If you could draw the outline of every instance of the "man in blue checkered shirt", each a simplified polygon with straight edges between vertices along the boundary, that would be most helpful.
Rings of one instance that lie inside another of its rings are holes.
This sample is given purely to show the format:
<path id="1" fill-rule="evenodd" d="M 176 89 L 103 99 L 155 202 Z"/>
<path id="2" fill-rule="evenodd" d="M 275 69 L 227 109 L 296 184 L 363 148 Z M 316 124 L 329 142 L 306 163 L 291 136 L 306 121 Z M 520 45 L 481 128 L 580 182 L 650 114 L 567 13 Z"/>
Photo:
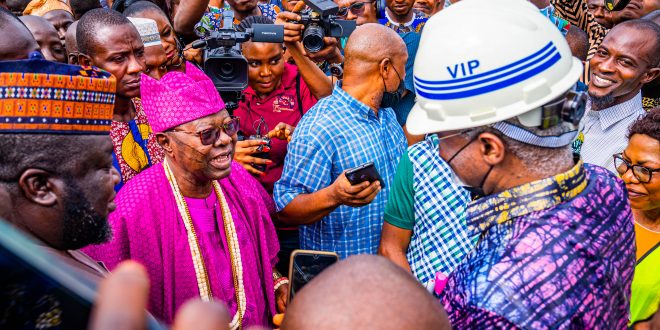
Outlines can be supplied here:
<path id="1" fill-rule="evenodd" d="M 395 32 L 378 24 L 365 24 L 357 29 L 350 37 L 345 49 L 344 79 L 341 86 L 334 87 L 333 94 L 321 100 L 305 114 L 296 129 L 288 150 L 281 179 L 274 186 L 274 197 L 280 221 L 300 225 L 301 248 L 336 252 L 343 258 L 356 254 L 366 253 L 375 254 L 379 244 L 385 206 L 398 161 L 408 145 L 391 107 L 403 91 L 407 53 L 405 44 Z M 383 186 L 377 181 L 351 185 L 343 172 L 368 162 L 373 162 L 383 181 Z"/>

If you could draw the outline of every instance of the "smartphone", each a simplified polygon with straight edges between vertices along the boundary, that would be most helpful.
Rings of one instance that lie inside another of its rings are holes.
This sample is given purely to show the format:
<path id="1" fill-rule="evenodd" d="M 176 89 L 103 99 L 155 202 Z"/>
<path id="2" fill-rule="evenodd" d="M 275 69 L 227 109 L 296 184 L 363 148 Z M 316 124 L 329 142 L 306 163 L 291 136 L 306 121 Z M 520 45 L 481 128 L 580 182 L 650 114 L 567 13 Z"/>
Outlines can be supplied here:
<path id="1" fill-rule="evenodd" d="M 348 180 L 352 185 L 356 185 L 361 183 L 365 181 L 372 182 L 376 181 L 380 181 L 381 187 L 384 187 L 384 183 L 375 166 L 373 162 L 368 162 L 357 167 L 347 170 L 345 174 Z"/>
<path id="2" fill-rule="evenodd" d="M 304 287 L 310 281 L 324 270 L 339 260 L 339 256 L 334 252 L 303 250 L 294 250 L 291 255 L 290 261 L 289 276 L 290 283 L 289 288 L 288 301 L 290 302 L 298 291 Z"/>
<path id="3" fill-rule="evenodd" d="M 45 327 L 53 327 L 61 329 L 87 329 L 90 313 L 96 294 L 96 283 L 73 268 L 44 251 L 38 243 L 4 220 L 0 219 L 0 316 L 0 329 L 23 329 Z M 165 329 L 149 315 L 147 329 Z"/>

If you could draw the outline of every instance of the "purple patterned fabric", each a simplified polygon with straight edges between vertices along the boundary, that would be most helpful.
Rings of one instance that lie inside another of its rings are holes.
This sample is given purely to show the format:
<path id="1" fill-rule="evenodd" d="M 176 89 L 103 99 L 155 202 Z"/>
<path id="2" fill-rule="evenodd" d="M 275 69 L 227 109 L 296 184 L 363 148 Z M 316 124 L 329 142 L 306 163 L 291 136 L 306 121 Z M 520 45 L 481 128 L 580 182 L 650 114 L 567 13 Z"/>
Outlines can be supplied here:
<path id="1" fill-rule="evenodd" d="M 153 315 L 171 325 L 176 310 L 188 299 L 200 297 L 185 228 L 161 162 L 142 172 L 123 187 L 116 198 L 117 209 L 109 216 L 114 235 L 110 243 L 85 248 L 85 252 L 104 263 L 112 270 L 121 260 L 132 259 L 141 263 L 147 268 L 151 282 L 149 310 Z M 230 176 L 219 181 L 233 217 L 241 250 L 247 305 L 243 326 L 262 325 L 271 318 L 258 310 L 275 315 L 275 303 L 271 270 L 277 261 L 278 243 L 270 215 L 274 213 L 274 205 L 261 185 L 239 165 L 233 161 Z M 208 271 L 211 288 L 214 297 L 226 303 L 232 315 L 237 311 L 226 238 L 221 223 L 216 235 L 208 232 L 209 226 L 204 226 L 199 218 L 193 224 L 199 229 L 201 250 Z M 266 307 L 259 307 L 265 303 Z"/>
<path id="2" fill-rule="evenodd" d="M 472 202 L 468 209 L 468 227 L 475 234 L 481 234 L 477 247 L 451 275 L 441 298 L 454 329 L 512 328 L 516 327 L 530 329 L 624 329 L 628 321 L 629 299 L 635 260 L 635 249 L 633 221 L 623 183 L 608 171 L 594 165 L 583 165 L 581 162 L 568 172 L 510 189 L 497 195 L 488 196 Z"/>

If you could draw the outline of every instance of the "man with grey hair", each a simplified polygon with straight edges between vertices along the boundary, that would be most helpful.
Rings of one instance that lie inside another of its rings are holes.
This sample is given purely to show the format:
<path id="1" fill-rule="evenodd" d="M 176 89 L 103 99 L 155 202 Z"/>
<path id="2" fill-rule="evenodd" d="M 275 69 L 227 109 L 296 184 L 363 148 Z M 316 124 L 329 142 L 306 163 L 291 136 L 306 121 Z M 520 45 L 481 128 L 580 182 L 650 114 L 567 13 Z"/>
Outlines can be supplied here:
<path id="1" fill-rule="evenodd" d="M 438 278 L 435 286 L 454 328 L 625 328 L 628 321 L 630 291 L 635 259 L 633 222 L 623 183 L 607 170 L 597 166 L 573 161 L 571 143 L 577 133 L 577 126 L 584 111 L 586 96 L 572 90 L 582 71 L 581 61 L 572 57 L 567 43 L 546 18 L 532 12 L 535 8 L 525 1 L 494 2 L 489 0 L 471 0 L 455 5 L 430 18 L 426 26 L 415 62 L 415 77 L 418 100 L 408 119 L 408 129 L 414 134 L 438 132 L 440 155 L 450 167 L 456 182 L 471 189 L 478 198 L 468 204 L 466 222 L 471 235 L 480 237 L 475 247 L 447 278 Z M 472 17 L 475 23 L 458 31 L 451 29 L 465 17 Z M 501 29 L 516 34 L 516 38 L 501 37 Z M 481 47 L 459 47 L 468 39 Z M 498 24 L 499 30 L 491 32 L 493 24 Z"/>

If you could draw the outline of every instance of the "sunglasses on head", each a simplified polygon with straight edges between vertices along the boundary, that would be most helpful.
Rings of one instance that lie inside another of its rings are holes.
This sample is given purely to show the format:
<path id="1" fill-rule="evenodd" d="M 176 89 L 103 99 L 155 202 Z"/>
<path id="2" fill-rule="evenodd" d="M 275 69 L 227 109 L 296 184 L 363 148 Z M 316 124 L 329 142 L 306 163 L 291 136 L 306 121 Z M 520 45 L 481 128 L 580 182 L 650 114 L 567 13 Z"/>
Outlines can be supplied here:
<path id="1" fill-rule="evenodd" d="M 349 10 L 353 15 L 358 16 L 362 15 L 364 11 L 364 5 L 373 3 L 375 1 L 368 1 L 364 2 L 356 2 L 347 7 L 340 7 L 337 13 L 337 16 L 342 17 L 347 17 Z"/>
<path id="2" fill-rule="evenodd" d="M 201 145 L 211 145 L 215 143 L 219 138 L 221 134 L 221 131 L 224 131 L 227 135 L 232 136 L 238 132 L 239 128 L 239 118 L 234 116 L 229 116 L 230 119 L 226 121 L 221 125 L 212 127 L 198 132 L 190 132 L 181 130 L 173 129 L 169 131 L 175 132 L 179 132 L 194 135 L 198 135 L 200 139 Z"/>

